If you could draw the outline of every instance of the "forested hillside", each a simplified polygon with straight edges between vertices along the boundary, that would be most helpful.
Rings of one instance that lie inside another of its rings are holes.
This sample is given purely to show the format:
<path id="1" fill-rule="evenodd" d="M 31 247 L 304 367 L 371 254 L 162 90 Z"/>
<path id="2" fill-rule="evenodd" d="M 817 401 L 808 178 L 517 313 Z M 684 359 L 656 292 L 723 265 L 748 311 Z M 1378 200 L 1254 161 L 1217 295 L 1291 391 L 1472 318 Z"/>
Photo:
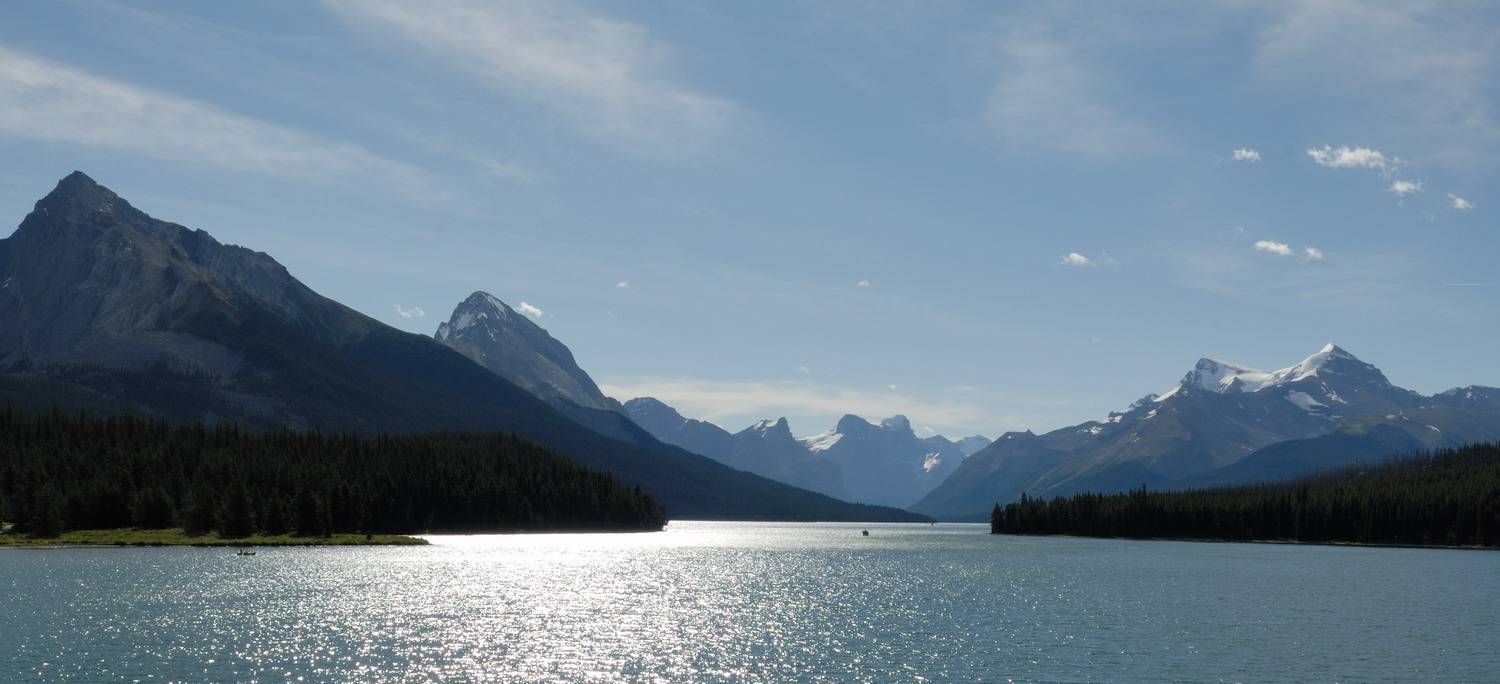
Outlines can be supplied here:
<path id="1" fill-rule="evenodd" d="M 1020 502 L 994 506 L 990 531 L 999 534 L 1060 534 L 1101 537 L 1295 541 L 1300 542 L 1500 547 L 1500 444 L 1480 444 L 1393 460 L 1382 464 L 1352 466 L 1279 483 L 1174 492 L 1149 492 L 1144 489 L 1116 495 L 1084 494 L 1043 500 L 1022 495 Z"/>
<path id="2" fill-rule="evenodd" d="M 577 530 L 659 530 L 667 523 L 665 511 L 651 496 L 512 434 L 449 432 L 376 436 L 308 431 L 244 431 L 231 424 L 170 426 L 165 420 L 64 414 L 58 410 L 30 416 L 7 406 L 0 409 L 0 518 L 35 536 L 54 536 L 68 529 L 159 528 L 181 527 L 191 535 L 213 531 L 230 538 L 254 533 L 320 535 L 336 532 L 394 533 Z"/>

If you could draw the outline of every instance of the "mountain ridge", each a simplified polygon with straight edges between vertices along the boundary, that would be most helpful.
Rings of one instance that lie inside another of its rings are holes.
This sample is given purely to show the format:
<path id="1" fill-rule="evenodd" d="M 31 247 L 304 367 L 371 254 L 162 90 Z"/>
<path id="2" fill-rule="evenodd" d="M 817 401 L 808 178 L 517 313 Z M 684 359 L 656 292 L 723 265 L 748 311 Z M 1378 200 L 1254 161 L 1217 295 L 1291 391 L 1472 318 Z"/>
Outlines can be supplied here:
<path id="1" fill-rule="evenodd" d="M 1092 491 L 1110 493 L 1142 486 L 1167 487 L 1193 483 L 1216 483 L 1246 471 L 1279 478 L 1290 465 L 1268 466 L 1273 457 L 1265 456 L 1261 466 L 1235 465 L 1276 444 L 1321 438 L 1351 421 L 1373 416 L 1392 417 L 1447 402 L 1463 412 L 1428 412 L 1439 421 L 1450 420 L 1466 434 L 1483 435 L 1500 432 L 1500 392 L 1479 387 L 1426 397 L 1391 384 L 1380 370 L 1332 343 L 1293 366 L 1270 372 L 1210 358 L 1200 359 L 1173 389 L 1161 395 L 1149 395 L 1105 419 L 1066 427 L 1043 434 L 1009 433 L 967 459 L 956 472 L 910 509 L 940 517 L 971 517 L 995 504 L 1014 500 L 1023 492 L 1038 498 Z M 1351 440 L 1343 451 L 1351 458 L 1364 458 L 1367 449 L 1382 450 L 1397 444 L 1425 444 L 1394 425 L 1385 440 Z"/>
<path id="2" fill-rule="evenodd" d="M 838 520 L 922 520 L 903 511 L 848 504 L 742 472 L 660 442 L 622 418 L 639 441 L 616 440 L 583 427 L 523 389 L 429 337 L 396 330 L 310 290 L 265 253 L 220 244 L 207 233 L 152 218 L 78 171 L 60 181 L 0 246 L 0 403 L 27 405 L 56 401 L 64 408 L 98 407 L 164 417 L 177 422 L 236 422 L 255 429 L 312 428 L 368 433 L 455 430 L 510 431 L 651 492 L 678 518 Z"/>

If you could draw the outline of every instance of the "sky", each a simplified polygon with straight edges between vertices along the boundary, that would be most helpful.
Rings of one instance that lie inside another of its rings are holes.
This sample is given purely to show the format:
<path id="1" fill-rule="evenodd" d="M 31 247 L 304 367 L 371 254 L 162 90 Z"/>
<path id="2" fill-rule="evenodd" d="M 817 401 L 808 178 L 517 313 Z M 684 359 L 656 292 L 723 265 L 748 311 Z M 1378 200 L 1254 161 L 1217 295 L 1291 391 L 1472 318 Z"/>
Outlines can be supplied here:
<path id="1" fill-rule="evenodd" d="M 399 329 L 430 335 L 472 291 L 487 291 L 526 313 L 565 345 L 611 397 L 651 396 L 732 431 L 785 415 L 798 437 L 821 433 L 848 412 L 875 421 L 896 414 L 949 437 L 1049 430 L 1106 417 L 1150 393 L 1166 393 L 1204 356 L 1269 370 L 1291 366 L 1332 342 L 1383 370 L 1392 383 L 1427 394 L 1470 384 L 1500 386 L 1500 193 L 1500 5 L 1486 2 L 867 2 L 769 0 L 751 3 L 330 0 L 236 2 L 0 2 L 0 219 L 14 227 L 64 175 L 79 169 L 150 214 L 271 255 L 314 290 Z"/>

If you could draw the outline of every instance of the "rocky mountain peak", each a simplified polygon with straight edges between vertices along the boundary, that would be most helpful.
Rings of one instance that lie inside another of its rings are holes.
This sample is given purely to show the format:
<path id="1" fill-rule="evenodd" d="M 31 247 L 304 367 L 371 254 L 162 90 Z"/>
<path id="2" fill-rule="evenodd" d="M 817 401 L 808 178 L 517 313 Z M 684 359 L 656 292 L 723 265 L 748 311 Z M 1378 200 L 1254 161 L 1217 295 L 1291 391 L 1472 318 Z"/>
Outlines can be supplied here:
<path id="1" fill-rule="evenodd" d="M 480 337 L 493 338 L 498 327 L 508 325 L 517 325 L 536 327 L 533 323 L 518 316 L 514 310 L 502 301 L 486 292 L 476 291 L 456 307 L 449 321 L 441 324 L 434 336 L 439 341 L 451 339 L 472 339 Z"/>
<path id="2" fill-rule="evenodd" d="M 606 411 L 624 410 L 619 405 L 603 395 L 593 380 L 578 365 L 569 349 L 545 330 L 492 295 L 482 291 L 476 291 L 456 306 L 449 320 L 439 326 L 433 337 L 478 363 L 561 409 L 566 409 L 565 402 L 581 407 Z"/>

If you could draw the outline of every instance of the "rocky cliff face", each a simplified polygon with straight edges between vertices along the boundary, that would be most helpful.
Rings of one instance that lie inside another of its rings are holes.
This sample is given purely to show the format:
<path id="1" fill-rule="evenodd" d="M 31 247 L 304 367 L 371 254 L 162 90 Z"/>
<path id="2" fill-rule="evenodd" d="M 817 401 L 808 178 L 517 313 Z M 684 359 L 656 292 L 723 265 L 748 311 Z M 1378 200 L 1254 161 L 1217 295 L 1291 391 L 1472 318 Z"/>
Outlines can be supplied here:
<path id="1" fill-rule="evenodd" d="M 84 364 L 130 368 L 166 361 L 209 373 L 233 374 L 243 361 L 239 354 L 190 333 L 205 318 L 242 319 L 234 301 L 237 297 L 256 302 L 307 334 L 324 341 L 368 330 L 369 321 L 339 305 L 316 296 L 267 255 L 217 242 L 208 233 L 153 219 L 78 171 L 63 179 L 35 208 L 13 235 L 0 243 L 0 360 L 0 367 L 24 363 L 43 365 Z"/>

